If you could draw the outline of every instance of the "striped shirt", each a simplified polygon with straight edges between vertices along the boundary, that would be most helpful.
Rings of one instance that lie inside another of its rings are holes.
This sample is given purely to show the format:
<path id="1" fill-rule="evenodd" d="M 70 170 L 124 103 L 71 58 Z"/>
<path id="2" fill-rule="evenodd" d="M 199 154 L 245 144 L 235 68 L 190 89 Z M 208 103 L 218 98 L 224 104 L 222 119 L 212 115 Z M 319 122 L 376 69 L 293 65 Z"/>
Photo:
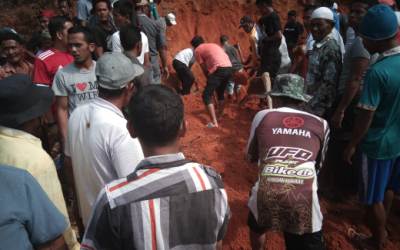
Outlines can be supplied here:
<path id="1" fill-rule="evenodd" d="M 185 160 L 183 153 L 150 157 L 143 160 L 138 166 L 136 171 L 127 177 L 109 183 L 100 193 L 82 243 L 82 249 L 192 249 L 215 249 L 217 243 L 225 236 L 230 215 L 227 197 L 220 175 L 212 169 L 203 165 Z"/>

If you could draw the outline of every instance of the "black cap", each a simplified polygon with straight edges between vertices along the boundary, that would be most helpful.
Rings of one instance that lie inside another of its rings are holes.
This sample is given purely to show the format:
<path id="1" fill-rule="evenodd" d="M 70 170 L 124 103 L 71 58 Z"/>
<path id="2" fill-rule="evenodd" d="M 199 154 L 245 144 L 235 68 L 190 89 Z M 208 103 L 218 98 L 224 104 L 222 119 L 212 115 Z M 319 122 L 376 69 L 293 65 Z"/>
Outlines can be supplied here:
<path id="1" fill-rule="evenodd" d="M 16 128 L 26 122 L 44 115 L 49 110 L 52 103 L 54 94 L 50 88 L 46 86 L 41 86 L 33 84 L 30 78 L 27 75 L 17 74 L 0 80 L 0 125 Z"/>
<path id="2" fill-rule="evenodd" d="M 251 17 L 249 16 L 244 16 L 240 19 L 240 23 L 239 28 L 240 28 L 247 24 L 252 23 L 253 23 L 253 21 Z"/>

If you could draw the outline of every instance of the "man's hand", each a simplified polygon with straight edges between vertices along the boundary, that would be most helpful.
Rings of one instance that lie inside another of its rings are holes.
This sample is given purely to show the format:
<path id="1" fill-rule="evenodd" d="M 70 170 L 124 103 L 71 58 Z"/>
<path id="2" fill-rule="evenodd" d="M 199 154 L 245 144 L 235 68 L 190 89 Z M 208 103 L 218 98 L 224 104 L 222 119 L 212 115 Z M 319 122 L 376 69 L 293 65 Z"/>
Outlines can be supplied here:
<path id="1" fill-rule="evenodd" d="M 166 66 L 162 68 L 162 74 L 164 78 L 164 79 L 168 79 L 170 75 L 169 71 L 168 66 Z"/>
<path id="2" fill-rule="evenodd" d="M 6 74 L 4 69 L 1 65 L 0 67 L 0 80 L 6 78 Z"/>
<path id="3" fill-rule="evenodd" d="M 352 165 L 352 158 L 356 150 L 356 145 L 354 145 L 351 143 L 349 144 L 348 144 L 344 152 L 343 158 L 345 162 L 351 165 Z"/>
<path id="4" fill-rule="evenodd" d="M 331 119 L 332 124 L 334 128 L 338 128 L 337 129 L 342 127 L 342 123 L 344 116 L 344 111 L 338 110 L 336 110 L 332 118 Z"/>

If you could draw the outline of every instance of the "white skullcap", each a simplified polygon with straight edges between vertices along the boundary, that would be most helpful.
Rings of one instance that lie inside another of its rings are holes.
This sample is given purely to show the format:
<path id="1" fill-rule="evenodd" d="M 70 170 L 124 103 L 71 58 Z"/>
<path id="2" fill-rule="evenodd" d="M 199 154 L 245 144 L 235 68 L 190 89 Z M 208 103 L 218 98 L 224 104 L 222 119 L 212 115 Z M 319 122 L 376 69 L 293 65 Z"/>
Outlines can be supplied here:
<path id="1" fill-rule="evenodd" d="M 334 18 L 332 10 L 326 7 L 320 7 L 313 11 L 312 15 L 311 16 L 311 20 L 314 19 L 323 19 L 327 20 L 334 21 Z"/>
<path id="2" fill-rule="evenodd" d="M 166 17 L 172 25 L 176 25 L 177 24 L 176 20 L 176 16 L 172 13 L 168 13 Z"/>

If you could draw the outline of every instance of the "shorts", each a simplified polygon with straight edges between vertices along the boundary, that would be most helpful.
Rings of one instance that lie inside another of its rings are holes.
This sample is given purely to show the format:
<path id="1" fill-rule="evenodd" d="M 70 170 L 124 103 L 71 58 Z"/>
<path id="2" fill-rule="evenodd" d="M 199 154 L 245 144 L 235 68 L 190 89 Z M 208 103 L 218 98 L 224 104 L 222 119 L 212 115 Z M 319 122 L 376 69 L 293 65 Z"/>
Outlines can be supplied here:
<path id="1" fill-rule="evenodd" d="M 281 54 L 279 50 L 279 46 L 271 46 L 267 45 L 263 47 L 261 55 L 261 64 L 257 74 L 259 75 L 257 76 L 261 76 L 263 73 L 268 72 L 272 80 L 273 79 L 274 79 L 278 73 L 280 68 L 281 62 Z"/>
<path id="2" fill-rule="evenodd" d="M 211 103 L 214 92 L 218 93 L 217 94 L 218 101 L 223 101 L 224 99 L 224 93 L 229 81 L 230 81 L 232 76 L 233 70 L 231 67 L 227 67 L 223 68 L 221 67 L 211 74 L 208 75 L 207 80 L 207 84 L 204 90 L 203 95 L 203 100 L 205 104 L 205 105 L 209 105 Z"/>
<path id="3" fill-rule="evenodd" d="M 284 232 L 285 245 L 287 250 L 326 250 L 323 236 L 322 231 L 319 231 L 314 233 L 308 233 L 301 235 L 294 234 L 286 232 Z M 253 214 L 249 211 L 248 220 L 248 225 L 250 230 L 258 234 L 263 234 L 268 230 L 258 225 L 256 220 Z"/>
<path id="4" fill-rule="evenodd" d="M 185 95 L 190 94 L 190 91 L 193 84 L 195 80 L 194 76 L 190 68 L 183 63 L 175 59 L 174 58 L 172 65 L 176 72 L 178 77 L 182 83 L 182 95 Z"/>
<path id="5" fill-rule="evenodd" d="M 400 156 L 394 159 L 384 160 L 380 160 L 369 158 L 367 155 L 363 154 L 362 159 L 362 165 L 360 177 L 360 199 L 363 204 L 367 205 L 371 205 L 375 203 L 379 203 L 384 201 L 385 192 L 388 190 L 392 190 L 397 193 L 400 191 Z"/>

